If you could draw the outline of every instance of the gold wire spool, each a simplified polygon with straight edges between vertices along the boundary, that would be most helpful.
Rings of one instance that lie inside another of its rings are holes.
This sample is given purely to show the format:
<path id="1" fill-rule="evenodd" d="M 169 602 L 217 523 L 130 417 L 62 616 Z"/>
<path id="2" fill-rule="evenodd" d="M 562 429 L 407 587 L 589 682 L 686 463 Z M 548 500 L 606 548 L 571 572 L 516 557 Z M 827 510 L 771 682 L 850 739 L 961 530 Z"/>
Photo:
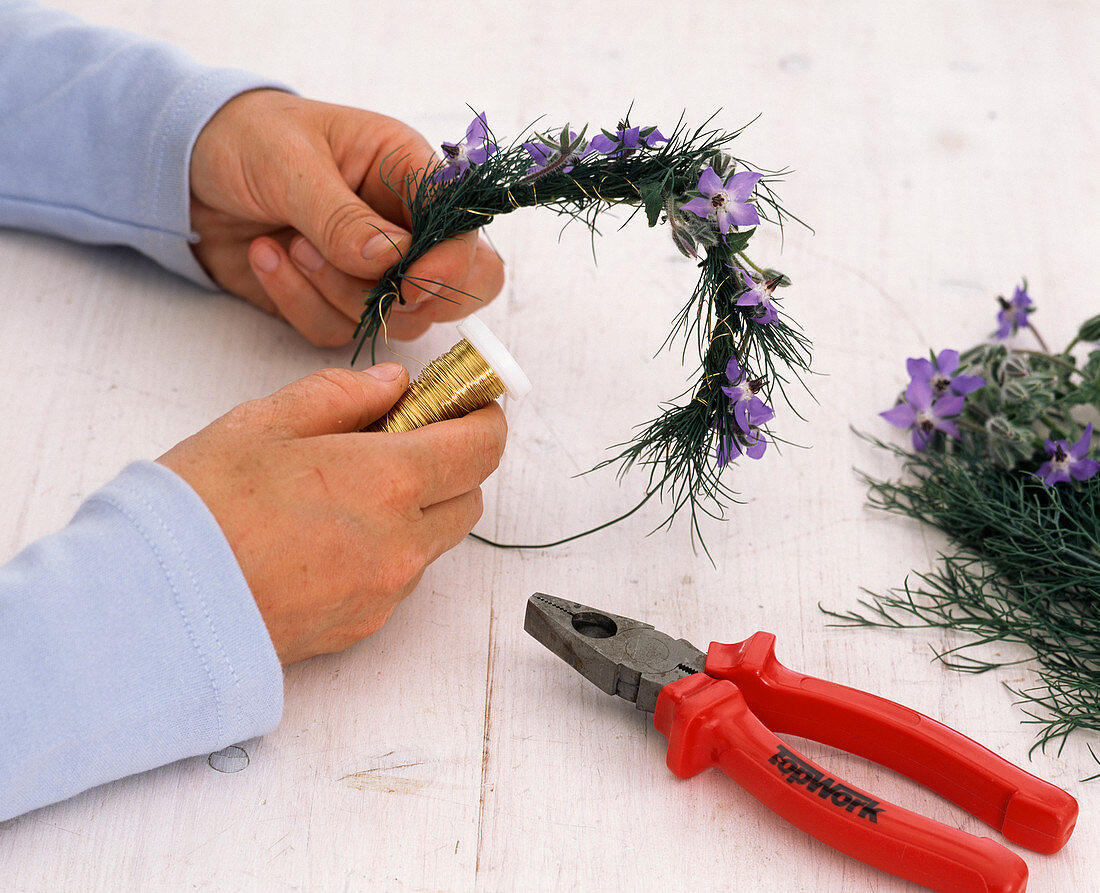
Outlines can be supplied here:
<path id="1" fill-rule="evenodd" d="M 394 433 L 406 432 L 434 422 L 458 418 L 487 405 L 507 391 L 505 384 L 474 346 L 464 338 L 445 353 L 430 363 L 386 415 L 369 426 L 364 430 Z"/>

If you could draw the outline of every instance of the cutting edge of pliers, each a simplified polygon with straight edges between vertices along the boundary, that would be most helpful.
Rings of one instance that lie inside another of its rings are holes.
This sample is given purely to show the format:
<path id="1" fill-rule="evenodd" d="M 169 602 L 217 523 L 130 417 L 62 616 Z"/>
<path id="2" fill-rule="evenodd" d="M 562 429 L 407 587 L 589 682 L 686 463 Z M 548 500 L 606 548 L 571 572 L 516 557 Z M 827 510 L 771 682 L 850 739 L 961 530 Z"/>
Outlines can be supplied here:
<path id="1" fill-rule="evenodd" d="M 674 638 L 641 621 L 593 609 L 575 602 L 542 593 L 536 593 L 530 597 L 525 617 L 525 630 L 601 690 L 635 704 L 639 709 L 653 714 L 659 692 L 667 683 L 704 671 L 706 655 L 687 641 Z"/>

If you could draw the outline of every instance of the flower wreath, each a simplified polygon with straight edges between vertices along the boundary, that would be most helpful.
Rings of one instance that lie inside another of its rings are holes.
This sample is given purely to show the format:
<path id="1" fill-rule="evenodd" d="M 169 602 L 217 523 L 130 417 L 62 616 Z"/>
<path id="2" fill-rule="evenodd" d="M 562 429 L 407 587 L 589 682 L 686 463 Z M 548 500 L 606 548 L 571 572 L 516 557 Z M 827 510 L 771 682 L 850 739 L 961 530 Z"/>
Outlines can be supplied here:
<path id="1" fill-rule="evenodd" d="M 501 150 L 483 112 L 476 115 L 460 142 L 442 144 L 443 160 L 392 187 L 410 209 L 412 241 L 408 250 L 367 295 L 357 334 L 360 351 L 368 341 L 374 346 L 410 265 L 439 242 L 485 225 L 498 215 L 537 205 L 581 221 L 595 233 L 598 215 L 619 204 L 644 212 L 650 227 L 665 223 L 679 252 L 697 263 L 701 274 L 692 294 L 674 319 L 665 347 L 678 338 L 696 342 L 699 359 L 698 381 L 676 399 L 689 398 L 681 404 L 669 403 L 612 457 L 596 467 L 618 464 L 621 474 L 636 465 L 648 468 L 649 480 L 643 503 L 655 495 L 672 503 L 666 525 L 685 506 L 691 511 L 693 535 L 699 532 L 700 511 L 719 518 L 735 493 L 721 479 L 721 472 L 738 456 L 760 459 L 772 437 L 766 426 L 775 414 L 769 403 L 775 387 L 785 396 L 789 375 L 809 371 L 809 342 L 778 305 L 776 289 L 790 284 L 786 276 L 753 263 L 745 251 L 758 224 L 796 220 L 781 205 L 771 186 L 786 172 L 754 172 L 726 150 L 739 133 L 710 129 L 710 121 L 692 131 L 681 120 L 668 138 L 654 126 L 632 126 L 628 118 L 590 138 L 565 127 L 536 133 Z"/>

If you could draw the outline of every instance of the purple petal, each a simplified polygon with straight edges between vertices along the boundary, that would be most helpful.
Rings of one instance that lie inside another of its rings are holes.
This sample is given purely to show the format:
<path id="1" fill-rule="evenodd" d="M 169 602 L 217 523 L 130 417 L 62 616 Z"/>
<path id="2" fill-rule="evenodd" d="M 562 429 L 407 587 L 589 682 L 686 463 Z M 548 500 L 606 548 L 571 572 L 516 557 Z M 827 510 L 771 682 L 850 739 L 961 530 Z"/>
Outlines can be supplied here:
<path id="1" fill-rule="evenodd" d="M 467 142 L 473 142 L 484 141 L 488 139 L 488 128 L 487 124 L 486 113 L 482 112 L 475 117 L 468 127 L 466 133 L 466 138 Z"/>
<path id="2" fill-rule="evenodd" d="M 936 400 L 932 407 L 933 414 L 939 418 L 952 417 L 957 415 L 962 411 L 965 406 L 965 398 L 961 396 L 949 394 L 948 393 Z"/>
<path id="3" fill-rule="evenodd" d="M 640 140 L 640 125 L 620 131 L 621 138 L 623 145 L 629 148 L 637 148 Z"/>
<path id="4" fill-rule="evenodd" d="M 733 175 L 726 181 L 725 188 L 732 199 L 738 202 L 744 202 L 751 196 L 756 185 L 763 175 L 755 172 L 743 171 Z"/>
<path id="5" fill-rule="evenodd" d="M 527 142 L 522 144 L 524 148 L 538 164 L 545 164 L 550 157 L 548 149 L 538 142 Z"/>
<path id="6" fill-rule="evenodd" d="M 699 197 L 691 200 L 680 206 L 680 210 L 693 213 L 702 218 L 708 218 L 713 208 L 711 203 L 708 199 Z"/>
<path id="7" fill-rule="evenodd" d="M 723 468 L 733 459 L 740 455 L 740 446 L 736 439 L 732 437 L 720 438 L 717 448 L 717 455 L 716 457 L 719 468 Z"/>
<path id="8" fill-rule="evenodd" d="M 1075 459 L 1083 460 L 1089 451 L 1093 434 L 1091 421 L 1086 427 L 1080 439 L 1071 447 L 1067 451 L 1069 455 Z"/>
<path id="9" fill-rule="evenodd" d="M 1062 482 L 1068 483 L 1071 479 L 1069 473 L 1066 468 L 1051 462 L 1046 462 L 1040 469 L 1040 475 L 1043 479 L 1045 484 L 1049 486 Z M 1042 473 L 1045 468 L 1047 473 Z"/>
<path id="10" fill-rule="evenodd" d="M 966 395 L 975 391 L 985 386 L 986 380 L 982 376 L 958 375 L 951 380 L 950 386 L 951 390 L 960 395 Z"/>
<path id="11" fill-rule="evenodd" d="M 746 203 L 728 203 L 725 208 L 725 216 L 730 219 L 736 226 L 756 226 L 760 224 L 760 219 L 757 210 L 754 205 Z"/>
<path id="12" fill-rule="evenodd" d="M 468 148 L 467 153 L 467 158 L 471 165 L 479 165 L 484 163 L 495 148 L 490 142 L 479 146 Z"/>
<path id="13" fill-rule="evenodd" d="M 925 432 L 921 426 L 917 426 L 912 429 L 912 440 L 915 451 L 921 452 L 925 450 L 929 444 L 931 439 L 931 432 Z"/>
<path id="14" fill-rule="evenodd" d="M 765 310 L 764 315 L 754 318 L 753 322 L 762 325 L 772 324 L 778 321 L 778 314 L 776 308 L 769 300 L 765 300 L 761 303 Z"/>
<path id="15" fill-rule="evenodd" d="M 748 416 L 749 424 L 753 427 L 758 427 L 766 423 L 775 417 L 774 409 L 768 406 L 758 397 L 753 397 L 751 401 L 748 401 Z"/>
<path id="16" fill-rule="evenodd" d="M 755 441 L 747 445 L 745 449 L 745 453 L 749 458 L 758 459 L 762 457 L 766 450 L 767 442 L 764 438 L 758 437 Z"/>
<path id="17" fill-rule="evenodd" d="M 942 419 L 938 419 L 934 427 L 955 439 L 962 439 L 958 428 L 953 421 Z"/>
<path id="18" fill-rule="evenodd" d="M 721 179 L 711 167 L 707 167 L 701 174 L 697 187 L 698 191 L 709 198 L 713 196 L 718 192 L 722 190 L 723 186 Z"/>
<path id="19" fill-rule="evenodd" d="M 909 358 L 906 362 L 907 372 L 913 380 L 919 379 L 927 381 L 930 381 L 935 371 L 932 362 L 927 358 Z"/>
<path id="20" fill-rule="evenodd" d="M 945 349 L 936 357 L 936 367 L 940 372 L 949 377 L 958 368 L 959 362 L 959 354 L 957 350 L 951 349 Z"/>
<path id="21" fill-rule="evenodd" d="M 1074 479 L 1080 481 L 1086 480 L 1094 476 L 1100 469 L 1100 462 L 1090 459 L 1081 459 L 1070 464 L 1069 471 Z"/>
<path id="22" fill-rule="evenodd" d="M 620 148 L 620 144 L 602 133 L 593 137 L 589 144 L 589 148 L 602 154 L 609 154 Z"/>
<path id="23" fill-rule="evenodd" d="M 720 233 L 724 236 L 728 233 L 731 227 L 730 218 L 730 205 L 725 206 L 717 209 L 716 220 Z"/>
<path id="24" fill-rule="evenodd" d="M 737 306 L 748 306 L 757 305 L 761 303 L 764 297 L 756 291 L 749 291 L 742 294 L 738 299 L 736 303 Z"/>
<path id="25" fill-rule="evenodd" d="M 733 417 L 739 429 L 746 434 L 750 432 L 752 423 L 750 414 L 751 404 L 751 400 L 740 400 L 733 406 Z"/>
<path id="26" fill-rule="evenodd" d="M 930 382 L 924 381 L 911 381 L 905 392 L 905 399 L 915 410 L 924 410 L 928 409 L 932 406 L 933 398 L 933 390 Z"/>
<path id="27" fill-rule="evenodd" d="M 662 135 L 656 126 L 654 127 L 646 133 L 643 139 L 646 145 L 651 147 L 659 142 L 668 142 L 668 138 Z"/>
<path id="28" fill-rule="evenodd" d="M 736 357 L 731 357 L 728 362 L 725 371 L 727 378 L 732 384 L 738 382 L 742 377 L 744 373 L 737 361 Z"/>
<path id="29" fill-rule="evenodd" d="M 916 415 L 913 407 L 906 403 L 900 403 L 891 409 L 878 414 L 891 424 L 901 428 L 909 428 L 913 426 L 915 422 Z"/>

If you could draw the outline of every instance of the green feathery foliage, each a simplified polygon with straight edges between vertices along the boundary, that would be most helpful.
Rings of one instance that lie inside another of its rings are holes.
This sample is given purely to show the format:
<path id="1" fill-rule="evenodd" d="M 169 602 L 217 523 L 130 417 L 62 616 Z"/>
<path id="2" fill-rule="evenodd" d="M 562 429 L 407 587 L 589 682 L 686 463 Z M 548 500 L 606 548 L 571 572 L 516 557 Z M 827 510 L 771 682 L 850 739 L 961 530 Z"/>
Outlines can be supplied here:
<path id="1" fill-rule="evenodd" d="M 693 340 L 699 356 L 697 383 L 677 399 L 690 398 L 682 405 L 667 404 L 615 457 L 596 466 L 619 465 L 620 475 L 636 465 L 649 471 L 649 485 L 642 503 L 655 495 L 672 503 L 667 523 L 685 506 L 691 510 L 693 536 L 698 533 L 699 511 L 718 517 L 735 494 L 720 479 L 719 444 L 734 442 L 744 446 L 748 435 L 733 423 L 730 400 L 722 390 L 727 364 L 732 357 L 757 380 L 762 400 L 776 387 L 785 396 L 789 379 L 809 370 L 809 341 L 779 309 L 777 319 L 760 324 L 761 306 L 736 304 L 749 288 L 736 268 L 747 270 L 770 291 L 790 284 L 786 276 L 759 267 L 744 254 L 756 228 L 731 228 L 723 237 L 714 221 L 680 209 L 697 191 L 702 172 L 709 167 L 723 180 L 748 166 L 727 151 L 739 133 L 711 128 L 709 121 L 693 130 L 680 121 L 663 145 L 641 144 L 605 154 L 584 150 L 584 132 L 574 136 L 568 126 L 527 136 L 549 157 L 543 170 L 532 172 L 533 156 L 521 142 L 487 155 L 481 163 L 466 165 L 450 178 L 443 176 L 455 157 L 455 146 L 443 145 L 449 160 L 400 184 L 390 184 L 409 206 L 412 223 L 412 246 L 368 294 L 358 330 L 360 350 L 384 333 L 384 321 L 412 264 L 439 242 L 489 223 L 494 217 L 527 207 L 543 207 L 581 222 L 596 236 L 601 214 L 617 206 L 643 213 L 650 227 L 666 224 L 680 252 L 699 263 L 700 277 L 692 295 L 676 316 L 665 347 L 682 338 L 685 361 Z M 754 205 L 762 221 L 782 227 L 787 220 L 797 220 L 784 209 L 772 188 L 785 172 L 767 172 L 756 185 Z M 620 140 L 628 124 L 622 121 L 618 131 L 602 131 L 605 139 Z M 448 296 L 438 283 L 416 282 L 446 300 Z M 484 133 L 492 145 L 483 116 L 478 116 Z M 655 129 L 641 128 L 643 138 Z"/>
<path id="2" fill-rule="evenodd" d="M 1002 341 L 977 346 L 963 354 L 957 374 L 981 375 L 986 384 L 970 393 L 955 420 L 959 439 L 936 433 L 926 449 L 910 451 L 867 437 L 870 442 L 895 454 L 902 462 L 904 476 L 894 481 L 865 478 L 871 507 L 923 521 L 942 531 L 950 541 L 932 570 L 915 574 L 901 587 L 860 602 L 861 610 L 826 613 L 848 625 L 945 628 L 971 633 L 973 640 L 937 657 L 954 670 L 979 673 L 1004 663 L 962 653 L 978 645 L 1000 641 L 1018 642 L 1034 653 L 1038 683 L 1016 690 L 1030 722 L 1040 724 L 1036 748 L 1063 741 L 1074 729 L 1100 730 L 1100 480 L 1094 460 L 1085 458 L 1096 442 L 1085 435 L 1100 410 L 1100 349 L 1090 350 L 1080 363 L 1071 351 L 1079 345 L 1100 339 L 1100 316 L 1087 321 L 1064 351 L 1051 352 L 1037 335 L 1041 350 L 1023 350 Z M 1068 473 L 1054 477 L 1059 461 Z M 1019 325 L 1034 331 L 1024 316 Z"/>

